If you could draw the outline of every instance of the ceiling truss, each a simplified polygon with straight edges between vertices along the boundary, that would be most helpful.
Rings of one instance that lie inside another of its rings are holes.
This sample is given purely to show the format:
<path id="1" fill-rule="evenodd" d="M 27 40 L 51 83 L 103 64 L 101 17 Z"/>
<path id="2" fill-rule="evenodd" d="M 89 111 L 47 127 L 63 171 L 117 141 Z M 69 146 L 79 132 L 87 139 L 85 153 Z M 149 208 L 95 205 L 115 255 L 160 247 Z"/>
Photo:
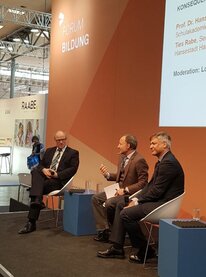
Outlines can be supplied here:
<path id="1" fill-rule="evenodd" d="M 50 31 L 51 18 L 51 14 L 47 13 L 40 12 L 27 9 L 19 8 L 12 8 L 2 5 L 0 5 L 0 21 L 4 21 L 11 22 L 18 25 L 27 26 L 33 28 L 35 28 L 48 31 L 49 29 Z"/>
<path id="2" fill-rule="evenodd" d="M 49 70 L 44 68 L 44 60 L 48 59 L 49 55 L 50 36 L 51 14 L 22 8 L 11 8 L 0 4 L 0 22 L 6 23 L 7 22 L 22 26 L 13 32 L 0 39 L 0 68 L 1 72 L 0 79 L 0 98 L 6 98 L 5 95 L 11 95 L 11 92 L 9 93 L 11 87 L 10 85 L 11 75 L 5 74 L 3 73 L 11 71 L 11 63 L 9 62 L 23 56 L 37 58 L 42 60 L 43 67 L 36 68 L 29 66 L 25 70 L 25 66 L 16 63 L 15 71 L 17 76 L 18 72 L 23 70 L 29 72 L 30 77 L 22 75 L 24 77 L 15 76 L 14 81 L 15 79 L 15 97 L 25 95 L 35 94 L 39 91 L 43 91 L 48 90 L 48 82 Z M 30 29 L 37 29 L 38 33 L 33 33 Z M 37 72 L 41 75 L 41 78 L 35 78 Z M 19 39 L 19 41 L 15 43 L 14 39 Z"/>

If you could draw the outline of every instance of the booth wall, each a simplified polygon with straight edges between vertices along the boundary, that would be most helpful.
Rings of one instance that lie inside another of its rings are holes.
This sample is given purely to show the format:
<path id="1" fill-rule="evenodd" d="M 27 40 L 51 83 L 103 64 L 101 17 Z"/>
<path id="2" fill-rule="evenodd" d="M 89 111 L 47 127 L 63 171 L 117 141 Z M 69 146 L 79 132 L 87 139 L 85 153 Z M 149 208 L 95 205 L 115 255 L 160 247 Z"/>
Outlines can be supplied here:
<path id="1" fill-rule="evenodd" d="M 38 136 L 41 142 L 44 143 L 45 135 L 46 116 L 47 96 L 45 95 L 33 95 L 29 96 L 7 99 L 0 99 L 0 136 L 1 140 L 5 139 L 5 145 L 0 145 L 2 149 L 0 149 L 1 153 L 3 153 L 3 146 L 9 146 L 11 154 L 10 156 L 11 162 L 11 170 L 13 174 L 17 174 L 21 172 L 29 172 L 27 165 L 27 156 L 31 155 L 32 149 L 32 136 L 34 135 Z M 4 163 L 1 164 L 3 168 L 2 173 L 6 172 Z"/>
<path id="2" fill-rule="evenodd" d="M 150 177 L 156 160 L 150 153 L 149 144 L 149 138 L 152 133 L 165 129 L 172 137 L 172 150 L 183 166 L 185 174 L 186 195 L 183 204 L 184 215 L 191 216 L 193 208 L 200 208 L 203 219 L 206 214 L 206 192 L 204 188 L 206 157 L 206 151 L 204 145 L 206 138 L 206 128 L 159 128 L 158 122 L 159 118 L 159 111 L 161 71 L 165 0 L 154 1 L 148 0 L 141 1 L 137 0 L 60 0 L 52 2 L 52 12 L 53 16 L 52 25 L 50 70 L 50 83 L 48 103 L 47 146 L 53 145 L 53 135 L 57 129 L 64 129 L 70 136 L 69 144 L 80 151 L 80 166 L 76 179 L 77 186 L 83 186 L 84 180 L 91 179 L 94 185 L 98 182 L 106 184 L 99 172 L 98 167 L 102 161 L 110 169 L 114 170 L 118 158 L 116 149 L 119 137 L 126 133 L 131 133 L 137 136 L 139 143 L 138 149 L 145 157 L 148 162 Z M 89 42 L 83 46 L 72 49 L 72 40 L 85 36 L 89 37 Z M 65 41 L 68 46 L 65 52 Z"/>

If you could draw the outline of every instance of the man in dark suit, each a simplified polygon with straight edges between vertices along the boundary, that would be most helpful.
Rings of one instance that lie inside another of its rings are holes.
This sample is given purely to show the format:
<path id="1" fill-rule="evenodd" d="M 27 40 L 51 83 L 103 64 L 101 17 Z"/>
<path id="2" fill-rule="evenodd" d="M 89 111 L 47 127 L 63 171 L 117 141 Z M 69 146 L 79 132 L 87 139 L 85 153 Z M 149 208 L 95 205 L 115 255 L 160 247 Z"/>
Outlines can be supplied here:
<path id="1" fill-rule="evenodd" d="M 112 233 L 109 239 L 114 243 L 111 247 L 105 251 L 99 251 L 97 255 L 103 258 L 124 258 L 124 252 L 123 248 L 126 231 L 130 238 L 132 246 L 135 250 L 128 259 L 132 262 L 142 263 L 144 258 L 146 247 L 146 239 L 141 229 L 139 221 L 153 210 L 164 203 L 180 195 L 184 192 L 184 173 L 180 164 L 170 150 L 171 144 L 171 138 L 166 132 L 160 132 L 151 136 L 150 141 L 150 147 L 152 154 L 158 158 L 158 161 L 155 167 L 153 175 L 150 182 L 142 190 L 124 209 L 120 205 L 117 209 L 120 215 L 115 217 L 116 220 L 113 224 Z M 147 258 L 154 256 L 154 250 L 149 247 Z"/>
<path id="2" fill-rule="evenodd" d="M 104 191 L 93 196 L 92 200 L 92 204 L 95 218 L 96 222 L 96 227 L 98 231 L 97 235 L 94 239 L 100 242 L 107 242 L 109 239 L 110 228 L 112 225 L 115 218 L 116 206 L 118 205 L 125 206 L 125 199 L 127 200 L 130 195 L 137 191 L 141 189 L 147 184 L 148 178 L 148 166 L 145 160 L 136 150 L 137 146 L 137 142 L 136 138 L 132 135 L 123 135 L 120 139 L 118 146 L 120 157 L 116 173 L 109 173 L 106 167 L 103 165 L 100 166 L 100 170 L 104 177 L 109 181 L 116 181 L 119 185 L 120 189 L 116 193 L 114 197 L 107 199 Z"/>
<path id="3" fill-rule="evenodd" d="M 24 227 L 19 230 L 19 234 L 29 233 L 36 230 L 36 222 L 38 219 L 40 211 L 43 207 L 42 199 L 44 194 L 47 194 L 54 190 L 61 189 L 74 175 L 77 171 L 79 164 L 79 152 L 67 146 L 66 143 L 67 137 L 65 132 L 61 131 L 57 131 L 54 137 L 56 144 L 56 146 L 47 149 L 40 164 L 31 172 L 32 176 L 32 185 L 30 191 L 30 196 L 31 200 L 30 207 L 28 215 L 28 221 Z"/>

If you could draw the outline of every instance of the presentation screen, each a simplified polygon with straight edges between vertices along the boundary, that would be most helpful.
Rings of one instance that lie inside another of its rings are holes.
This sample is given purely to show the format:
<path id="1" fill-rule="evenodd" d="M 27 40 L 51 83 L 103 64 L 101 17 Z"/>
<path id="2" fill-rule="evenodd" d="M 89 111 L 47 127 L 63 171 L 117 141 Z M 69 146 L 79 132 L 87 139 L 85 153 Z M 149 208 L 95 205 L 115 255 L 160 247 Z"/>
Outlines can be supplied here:
<path id="1" fill-rule="evenodd" d="M 162 75 L 161 86 L 160 109 L 159 126 L 206 126 L 206 0 L 166 0 L 165 15 L 164 40 L 163 45 Z"/>

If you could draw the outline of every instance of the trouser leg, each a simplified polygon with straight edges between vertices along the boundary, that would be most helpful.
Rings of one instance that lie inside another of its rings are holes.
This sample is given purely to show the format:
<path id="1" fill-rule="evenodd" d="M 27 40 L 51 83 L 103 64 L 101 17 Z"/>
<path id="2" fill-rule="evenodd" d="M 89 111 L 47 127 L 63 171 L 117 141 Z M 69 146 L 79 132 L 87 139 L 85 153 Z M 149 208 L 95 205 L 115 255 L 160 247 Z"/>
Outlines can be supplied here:
<path id="1" fill-rule="evenodd" d="M 140 226 L 139 220 L 144 217 L 144 213 L 140 204 L 136 206 L 129 208 L 123 209 L 120 215 L 125 231 L 128 233 L 131 243 L 134 248 L 141 248 L 145 246 L 146 244 L 146 239 L 142 231 L 141 224 Z"/>
<path id="2" fill-rule="evenodd" d="M 40 213 L 40 206 L 38 207 L 39 206 L 32 207 L 34 206 L 30 206 L 29 212 L 28 215 L 29 222 L 30 220 L 33 224 L 34 223 L 38 220 Z"/>
<path id="3" fill-rule="evenodd" d="M 122 197 L 117 204 L 115 210 L 115 214 L 113 224 L 111 230 L 110 240 L 114 243 L 120 245 L 122 248 L 124 244 L 126 231 L 122 220 L 120 215 L 125 205 L 124 199 Z"/>
<path id="4" fill-rule="evenodd" d="M 92 205 L 94 217 L 96 222 L 96 226 L 97 230 L 109 229 L 108 228 L 108 224 L 106 216 L 106 210 L 104 206 L 103 205 L 106 199 L 106 195 L 105 192 L 101 192 L 101 193 L 96 194 L 92 196 Z"/>
<path id="5" fill-rule="evenodd" d="M 110 198 L 105 201 L 105 205 L 107 217 L 107 220 L 110 227 L 112 226 L 116 216 L 116 213 L 118 217 L 119 216 L 119 212 L 125 205 L 125 197 L 123 194 L 122 196 L 118 196 Z M 117 206 L 119 206 L 119 209 L 116 209 Z"/>
<path id="6" fill-rule="evenodd" d="M 30 193 L 31 202 L 37 202 L 41 204 L 43 197 L 44 194 L 47 194 L 52 191 L 56 189 L 61 189 L 62 185 L 60 179 L 49 179 L 37 169 L 32 170 L 32 184 L 31 188 Z M 29 220 L 34 222 L 34 221 L 38 220 L 41 208 L 41 205 L 30 205 L 30 207 L 28 215 Z"/>
<path id="7" fill-rule="evenodd" d="M 44 188 L 44 184 L 47 179 L 45 175 L 40 171 L 38 169 L 34 169 L 34 171 L 33 169 L 31 173 L 32 175 L 32 185 L 30 191 L 30 198 L 31 196 L 35 196 L 39 197 L 38 196 L 42 197 Z"/>

